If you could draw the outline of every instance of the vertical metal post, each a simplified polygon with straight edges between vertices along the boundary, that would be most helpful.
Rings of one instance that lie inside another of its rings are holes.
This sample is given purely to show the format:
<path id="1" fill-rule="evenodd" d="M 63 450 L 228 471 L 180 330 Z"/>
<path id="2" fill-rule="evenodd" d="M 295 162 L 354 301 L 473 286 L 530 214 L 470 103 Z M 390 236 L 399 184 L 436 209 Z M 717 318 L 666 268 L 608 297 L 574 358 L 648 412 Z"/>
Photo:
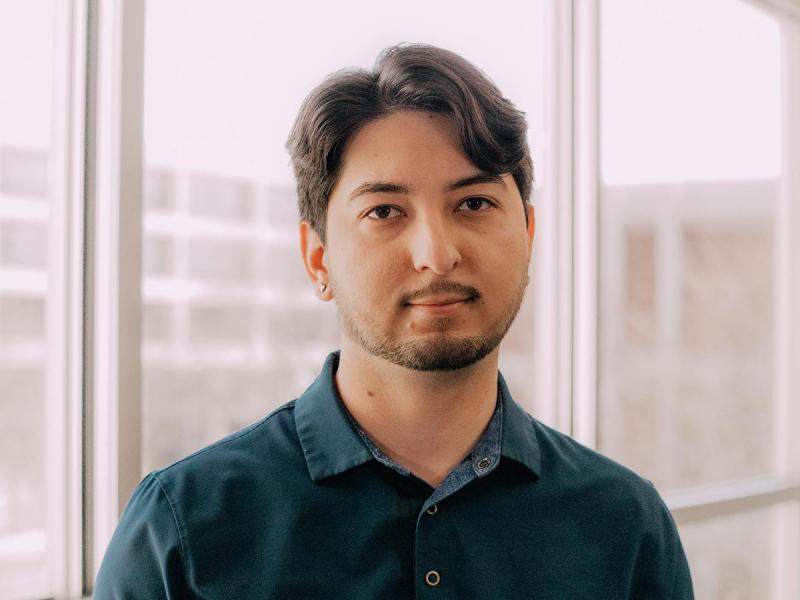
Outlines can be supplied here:
<path id="1" fill-rule="evenodd" d="M 775 331 L 775 384 L 774 388 L 775 414 L 774 467 L 782 480 L 800 485 L 800 442 L 796 433 L 800 418 L 800 373 L 797 368 L 800 363 L 800 239 L 796 233 L 800 227 L 800 108 L 800 21 L 784 16 L 780 20 L 783 64 L 782 69 L 783 94 L 782 111 L 783 137 L 781 180 L 775 223 L 776 290 Z M 789 504 L 778 505 L 773 512 L 772 582 L 774 598 L 797 598 L 800 593 L 800 501 Z"/>
<path id="2" fill-rule="evenodd" d="M 572 2 L 548 0 L 545 5 L 545 23 L 546 45 L 545 80 L 549 82 L 545 99 L 545 121 L 547 125 L 547 146 L 543 165 L 546 192 L 536 201 L 537 230 L 534 245 L 534 275 L 537 289 L 535 340 L 536 380 L 537 418 L 550 424 L 566 434 L 571 432 L 572 410 L 572 206 L 573 174 L 572 145 L 573 139 L 572 116 L 573 53 Z"/>
<path id="3" fill-rule="evenodd" d="M 572 433 L 575 439 L 590 447 L 596 447 L 597 437 L 598 281 L 598 220 L 599 148 L 600 53 L 599 0 L 573 0 L 573 63 L 573 173 L 574 181 L 573 204 L 573 228 L 574 234 L 573 253 L 574 286 L 573 301 L 573 406 Z"/>
<path id="4" fill-rule="evenodd" d="M 140 389 L 141 305 L 142 169 L 144 37 L 144 0 L 92 0 L 92 53 L 89 97 L 90 133 L 87 137 L 87 177 L 91 183 L 87 188 L 87 262 L 91 267 L 89 306 L 93 329 L 86 339 L 92 358 L 91 385 L 87 391 L 87 402 L 91 409 L 93 446 L 90 450 L 92 467 L 87 476 L 88 489 L 92 490 L 92 562 L 89 580 L 91 585 L 117 521 L 141 475 L 141 396 Z"/>
<path id="5" fill-rule="evenodd" d="M 83 590 L 82 570 L 83 522 L 81 509 L 83 493 L 81 466 L 82 462 L 83 302 L 83 229 L 85 48 L 86 4 L 83 0 L 71 0 L 55 4 L 55 18 L 52 129 L 50 172 L 51 187 L 48 224 L 49 258 L 47 316 L 46 380 L 45 384 L 46 422 L 45 436 L 47 464 L 46 491 L 49 582 L 52 594 L 58 598 L 80 596 Z"/>

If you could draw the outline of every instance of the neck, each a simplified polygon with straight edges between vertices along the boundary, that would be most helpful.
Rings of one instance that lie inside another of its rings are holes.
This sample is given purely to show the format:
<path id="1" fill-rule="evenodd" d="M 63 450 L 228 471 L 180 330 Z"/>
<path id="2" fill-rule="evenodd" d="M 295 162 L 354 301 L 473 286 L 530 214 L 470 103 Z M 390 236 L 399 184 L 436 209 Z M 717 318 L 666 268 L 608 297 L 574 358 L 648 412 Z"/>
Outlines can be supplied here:
<path id="1" fill-rule="evenodd" d="M 478 362 L 460 370 L 441 372 L 423 372 L 407 369 L 371 355 L 343 336 L 339 363 L 335 376 L 335 382 L 343 403 L 376 445 L 389 457 L 435 487 L 470 453 L 486 427 L 494 411 L 497 398 L 497 371 L 499 348 Z"/>

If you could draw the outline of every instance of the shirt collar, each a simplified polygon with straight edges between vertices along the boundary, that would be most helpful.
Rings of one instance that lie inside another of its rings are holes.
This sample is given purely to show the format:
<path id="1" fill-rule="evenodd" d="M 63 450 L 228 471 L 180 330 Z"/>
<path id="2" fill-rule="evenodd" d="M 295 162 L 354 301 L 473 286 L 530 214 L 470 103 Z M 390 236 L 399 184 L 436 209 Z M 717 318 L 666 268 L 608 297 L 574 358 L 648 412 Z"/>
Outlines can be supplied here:
<path id="1" fill-rule="evenodd" d="M 334 377 L 341 352 L 337 350 L 327 356 L 320 374 L 296 401 L 294 411 L 297 430 L 311 479 L 317 481 L 341 473 L 375 458 L 351 424 L 348 414 L 336 387 Z M 525 466 L 537 477 L 540 473 L 540 453 L 532 418 L 512 398 L 502 374 L 498 371 L 498 400 L 503 403 L 499 410 L 502 420 L 500 454 Z M 489 442 L 484 434 L 476 447 Z"/>

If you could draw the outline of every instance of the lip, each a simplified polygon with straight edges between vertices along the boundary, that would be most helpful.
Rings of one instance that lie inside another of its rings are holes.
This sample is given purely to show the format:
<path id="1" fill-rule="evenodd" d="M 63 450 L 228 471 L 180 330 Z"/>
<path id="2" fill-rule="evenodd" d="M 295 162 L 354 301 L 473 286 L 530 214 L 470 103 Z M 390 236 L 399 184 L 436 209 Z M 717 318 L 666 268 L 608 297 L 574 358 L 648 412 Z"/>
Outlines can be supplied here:
<path id="1" fill-rule="evenodd" d="M 447 295 L 442 295 L 430 297 L 417 302 L 411 303 L 416 306 L 441 306 L 462 301 L 468 300 L 471 298 L 449 294 Z"/>
<path id="2" fill-rule="evenodd" d="M 442 304 L 410 304 L 410 306 L 426 314 L 435 315 L 447 314 L 457 310 L 468 303 L 470 299 L 463 299 Z"/>

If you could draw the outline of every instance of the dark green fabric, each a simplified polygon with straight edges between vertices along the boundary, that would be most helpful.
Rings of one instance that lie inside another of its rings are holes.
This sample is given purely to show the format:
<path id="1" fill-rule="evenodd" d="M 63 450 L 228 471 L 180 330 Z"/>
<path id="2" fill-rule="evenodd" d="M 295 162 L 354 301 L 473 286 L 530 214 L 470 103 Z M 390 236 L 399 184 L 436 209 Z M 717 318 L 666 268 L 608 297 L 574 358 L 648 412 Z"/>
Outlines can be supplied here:
<path id="1" fill-rule="evenodd" d="M 436 490 L 419 478 L 378 460 L 351 422 L 333 383 L 339 351 L 330 353 L 318 378 L 303 394 L 256 423 L 168 467 L 148 474 L 134 491 L 107 550 L 96 581 L 94 598 L 303 599 L 591 599 L 684 600 L 694 598 L 688 566 L 672 516 L 652 484 L 624 467 L 533 419 L 512 399 L 502 375 L 498 371 L 498 404 L 494 418 L 472 455 Z M 429 571 L 438 572 L 438 586 L 425 582 Z"/>

